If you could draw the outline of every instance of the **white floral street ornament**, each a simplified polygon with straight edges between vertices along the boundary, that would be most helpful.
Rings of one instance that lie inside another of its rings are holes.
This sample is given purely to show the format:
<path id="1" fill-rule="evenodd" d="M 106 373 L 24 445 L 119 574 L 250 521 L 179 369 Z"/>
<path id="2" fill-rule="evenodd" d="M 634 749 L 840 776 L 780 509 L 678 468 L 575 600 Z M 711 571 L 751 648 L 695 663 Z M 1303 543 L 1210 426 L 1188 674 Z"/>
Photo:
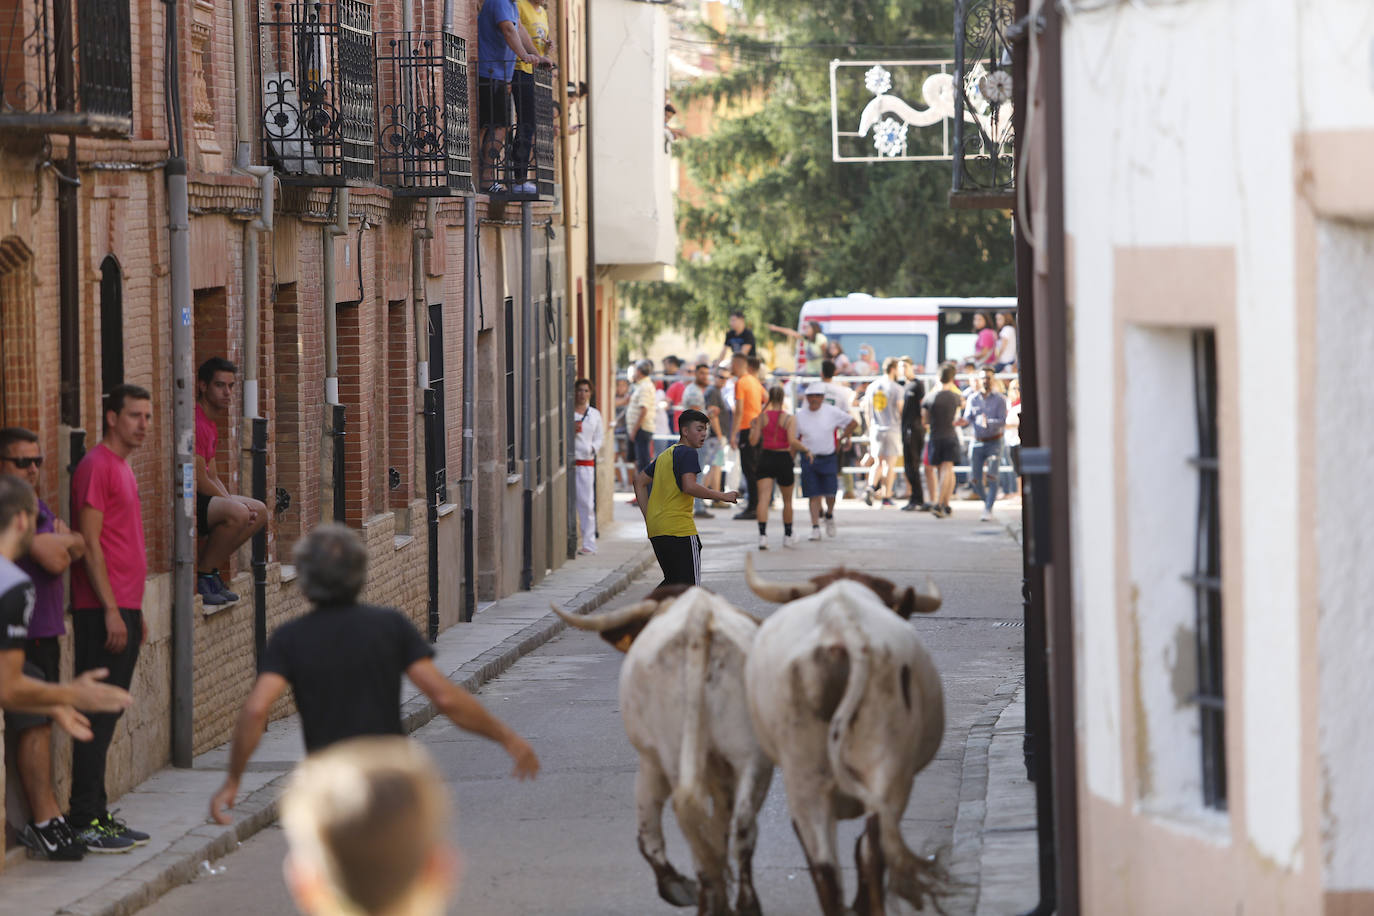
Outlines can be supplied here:
<path id="1" fill-rule="evenodd" d="M 874 147 L 881 156 L 894 157 L 904 154 L 906 149 L 906 140 L 908 125 L 891 117 L 885 117 L 874 127 Z"/>
<path id="2" fill-rule="evenodd" d="M 865 73 L 865 87 L 875 95 L 882 95 L 889 91 L 892 86 L 891 74 L 882 65 L 875 65 Z"/>

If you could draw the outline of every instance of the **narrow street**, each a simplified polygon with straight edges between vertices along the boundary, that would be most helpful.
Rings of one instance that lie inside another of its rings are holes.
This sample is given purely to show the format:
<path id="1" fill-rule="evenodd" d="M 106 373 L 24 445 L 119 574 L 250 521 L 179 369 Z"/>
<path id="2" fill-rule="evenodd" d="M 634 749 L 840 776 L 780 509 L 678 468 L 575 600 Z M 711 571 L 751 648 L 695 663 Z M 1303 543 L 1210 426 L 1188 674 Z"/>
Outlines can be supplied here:
<path id="1" fill-rule="evenodd" d="M 458 838 L 465 864 L 461 895 L 450 911 L 479 916 L 604 916 L 678 912 L 655 895 L 651 873 L 636 849 L 632 788 L 637 759 L 621 729 L 616 696 L 621 655 L 591 634 L 566 631 L 482 689 L 481 699 L 533 742 L 545 767 L 538 780 L 521 785 L 506 778 L 507 760 L 498 748 L 460 732 L 446 721 L 431 723 L 414 735 L 432 749 L 458 800 Z M 928 571 L 940 587 L 945 601 L 938 614 L 913 621 L 940 668 L 945 689 L 947 728 L 938 757 L 916 780 L 903 829 L 916 852 L 951 854 L 969 728 L 1021 678 L 1020 551 L 1001 524 L 978 523 L 979 505 L 962 502 L 951 520 L 841 503 L 838 539 L 782 550 L 780 520 L 770 522 L 771 550 L 758 556 L 760 569 L 777 578 L 800 577 L 842 563 L 904 583 L 919 583 Z M 144 912 L 152 914 L 290 913 L 280 874 L 284 843 L 279 828 L 263 831 L 190 885 L 173 891 Z M 764 910 L 778 915 L 818 912 L 803 856 L 790 825 L 781 780 L 776 777 L 762 814 L 755 876 Z M 702 524 L 704 584 L 753 613 L 764 616 L 773 609 L 747 590 L 742 573 L 745 554 L 756 547 L 756 526 L 720 513 Z M 681 869 L 690 870 L 690 858 L 668 812 L 670 853 Z M 655 568 L 611 606 L 636 601 L 659 580 Z M 859 822 L 841 825 L 840 847 L 849 857 Z M 808 531 L 800 502 L 797 531 Z M 847 894 L 855 886 L 851 868 L 846 874 Z M 972 912 L 954 901 L 950 912 Z"/>

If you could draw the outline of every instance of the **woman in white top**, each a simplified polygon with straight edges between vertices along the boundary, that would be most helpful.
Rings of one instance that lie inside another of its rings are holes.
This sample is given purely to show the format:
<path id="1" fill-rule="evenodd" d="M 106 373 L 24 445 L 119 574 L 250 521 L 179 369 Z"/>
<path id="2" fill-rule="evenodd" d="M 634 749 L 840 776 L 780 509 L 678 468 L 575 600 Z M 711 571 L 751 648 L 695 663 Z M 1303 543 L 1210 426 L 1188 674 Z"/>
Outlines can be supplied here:
<path id="1" fill-rule="evenodd" d="M 1011 370 L 1017 362 L 1017 333 L 1013 314 L 1009 312 L 997 312 L 995 318 L 998 330 L 998 338 L 994 360 L 995 370 L 1000 373 Z"/>

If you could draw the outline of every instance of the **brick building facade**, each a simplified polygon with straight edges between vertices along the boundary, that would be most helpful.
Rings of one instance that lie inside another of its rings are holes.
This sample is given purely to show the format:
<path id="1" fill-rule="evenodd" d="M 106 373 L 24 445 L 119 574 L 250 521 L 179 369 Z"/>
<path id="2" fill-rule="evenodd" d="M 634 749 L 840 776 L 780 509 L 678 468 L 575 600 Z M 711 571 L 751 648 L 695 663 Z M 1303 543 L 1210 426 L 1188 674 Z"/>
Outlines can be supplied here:
<path id="1" fill-rule="evenodd" d="M 291 545 L 318 523 L 335 517 L 364 534 L 371 558 L 367 600 L 401 607 L 421 628 L 454 626 L 472 606 L 537 582 L 570 556 L 567 472 L 570 372 L 610 364 L 615 318 L 595 315 L 587 295 L 586 153 L 572 126 L 585 124 L 584 103 L 562 87 L 586 80 L 584 0 L 549 4 L 560 69 L 535 154 L 543 181 L 534 200 L 474 194 L 459 154 L 476 148 L 476 0 L 417 0 L 408 11 L 397 0 L 296 4 L 264 0 L 183 0 L 177 6 L 177 79 L 189 177 L 193 363 L 222 354 L 243 369 L 256 350 L 256 413 L 266 421 L 265 493 L 271 517 L 257 597 L 248 547 L 236 557 L 231 585 L 244 599 L 215 609 L 194 601 L 194 752 L 226 742 L 256 665 L 255 616 L 270 630 L 307 610 L 290 565 Z M 147 443 L 130 458 L 141 490 L 151 573 L 144 606 L 150 628 L 132 690 L 136 706 L 123 718 L 110 753 L 109 788 L 113 798 L 169 762 L 171 743 L 174 476 L 171 254 L 165 167 L 169 157 L 168 7 L 157 0 L 0 0 L 0 423 L 37 430 L 46 455 L 39 494 L 65 513 L 73 456 L 100 439 L 102 392 L 124 380 L 153 392 L 155 419 Z M 231 492 L 252 492 L 252 392 L 245 392 L 220 430 L 219 467 Z M 337 398 L 345 422 L 339 437 L 327 386 L 326 310 L 337 322 Z M 396 116 L 398 101 L 414 106 L 426 80 L 445 82 L 427 115 Z M 464 394 L 473 401 L 470 501 L 464 506 Z M 428 347 L 435 419 L 426 420 L 416 321 Z M 415 121 L 441 110 L 439 154 L 424 145 Z M 289 73 L 296 121 L 275 122 Z M 65 798 L 69 755 L 58 739 L 59 798 Z M 398 60 L 406 47 L 443 48 L 442 56 Z M 261 179 L 235 163 L 269 167 L 270 215 Z M 257 299 L 257 334 L 250 340 L 248 299 Z M 463 543 L 465 509 L 472 511 L 474 538 Z M 342 485 L 335 489 L 335 449 L 342 450 Z M 324 289 L 327 255 L 332 253 L 334 289 Z M 322 115 L 342 120 L 313 138 Z M 257 272 L 245 271 L 251 244 L 257 247 Z M 335 142 L 371 133 L 370 145 Z"/>

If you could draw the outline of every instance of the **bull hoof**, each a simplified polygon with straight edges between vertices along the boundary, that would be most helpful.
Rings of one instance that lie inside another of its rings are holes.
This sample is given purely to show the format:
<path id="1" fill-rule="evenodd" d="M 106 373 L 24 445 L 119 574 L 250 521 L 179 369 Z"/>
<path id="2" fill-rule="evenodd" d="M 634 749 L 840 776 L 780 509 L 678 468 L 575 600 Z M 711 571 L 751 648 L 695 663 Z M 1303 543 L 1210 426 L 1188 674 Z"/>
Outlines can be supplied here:
<path id="1" fill-rule="evenodd" d="M 751 893 L 747 897 L 742 893 L 737 900 L 737 916 L 762 916 L 762 911 L 757 897 Z"/>
<path id="2" fill-rule="evenodd" d="M 698 901 L 698 886 L 696 882 L 679 875 L 674 877 L 661 880 L 658 885 L 659 894 L 666 902 L 678 907 L 686 907 L 695 906 Z"/>

